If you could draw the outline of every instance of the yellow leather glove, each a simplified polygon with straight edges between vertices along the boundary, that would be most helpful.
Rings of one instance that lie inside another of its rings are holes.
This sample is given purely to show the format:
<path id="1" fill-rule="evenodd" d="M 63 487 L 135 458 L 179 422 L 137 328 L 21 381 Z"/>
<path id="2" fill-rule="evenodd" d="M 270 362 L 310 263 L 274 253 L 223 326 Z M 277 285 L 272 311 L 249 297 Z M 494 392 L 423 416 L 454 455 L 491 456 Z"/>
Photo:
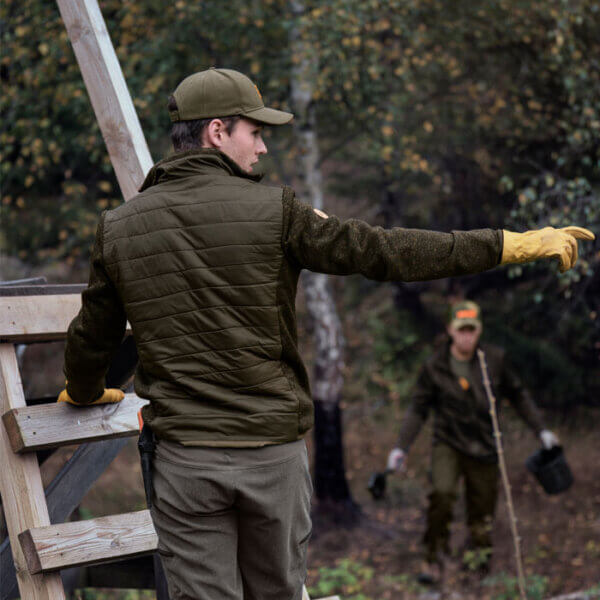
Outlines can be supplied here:
<path id="1" fill-rule="evenodd" d="M 66 402 L 79 407 L 103 404 L 116 403 L 120 402 L 124 398 L 125 394 L 122 390 L 113 388 L 105 389 L 102 395 L 91 403 L 83 404 L 74 402 L 69 395 L 66 389 L 61 392 L 58 397 L 57 402 Z"/>
<path id="2" fill-rule="evenodd" d="M 503 230 L 504 242 L 501 260 L 501 264 L 512 263 L 526 263 L 542 258 L 558 258 L 560 262 L 560 271 L 564 272 L 573 267 L 578 259 L 577 239 L 594 240 L 595 236 L 592 232 L 584 228 L 575 226 L 571 226 L 559 229 L 551 227 L 546 227 L 540 230 L 532 230 L 520 233 Z"/>

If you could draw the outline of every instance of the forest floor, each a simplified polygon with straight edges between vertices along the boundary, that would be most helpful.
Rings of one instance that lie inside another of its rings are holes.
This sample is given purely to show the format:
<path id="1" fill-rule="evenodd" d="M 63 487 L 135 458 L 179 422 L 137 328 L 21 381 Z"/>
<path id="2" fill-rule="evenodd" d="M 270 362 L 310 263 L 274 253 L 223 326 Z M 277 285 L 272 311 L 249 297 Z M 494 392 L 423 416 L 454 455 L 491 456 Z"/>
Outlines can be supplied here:
<path id="1" fill-rule="evenodd" d="M 420 542 L 424 528 L 424 510 L 427 502 L 429 456 L 431 441 L 429 428 L 423 431 L 411 451 L 406 474 L 389 476 L 385 498 L 375 502 L 366 488 L 370 473 L 384 469 L 388 451 L 393 445 L 397 423 L 389 408 L 373 411 L 361 405 L 352 405 L 345 410 L 346 471 L 354 500 L 360 507 L 363 516 L 354 528 L 316 525 L 309 549 L 307 584 L 314 599 L 337 594 L 344 600 L 461 599 L 504 600 L 516 597 L 514 551 L 503 493 L 499 498 L 494 529 L 494 555 L 490 574 L 482 577 L 461 567 L 462 549 L 466 539 L 462 492 L 457 503 L 452 531 L 452 545 L 456 555 L 447 563 L 443 585 L 435 587 L 422 586 L 416 581 L 420 560 Z M 525 469 L 524 461 L 536 448 L 536 440 L 523 424 L 506 411 L 503 423 L 506 455 L 521 535 L 529 599 L 540 599 L 582 590 L 600 590 L 600 432 L 591 425 L 600 415 L 595 414 L 570 425 L 553 427 L 563 442 L 576 483 L 570 490 L 557 496 L 548 496 Z M 145 508 L 137 451 L 133 439 L 85 497 L 80 512 L 82 519 Z M 150 598 L 154 596 L 105 591 L 77 596 L 83 598 L 121 599 Z M 49 480 L 71 451 L 65 449 L 44 465 L 45 479 Z"/>
<path id="2" fill-rule="evenodd" d="M 428 598 L 503 599 L 518 597 L 516 591 L 514 549 L 504 496 L 500 494 L 494 527 L 494 553 L 490 573 L 483 577 L 463 567 L 463 550 L 467 537 L 462 489 L 455 508 L 452 529 L 453 556 L 447 561 L 442 585 L 435 587 L 418 585 L 416 577 L 421 559 L 420 541 L 425 527 L 424 512 L 427 502 L 431 433 L 428 429 L 421 434 L 410 453 L 407 474 L 388 476 L 385 498 L 375 502 L 366 488 L 370 474 L 385 467 L 387 454 L 394 445 L 396 426 L 390 427 L 387 413 L 366 416 L 364 407 L 357 407 L 354 415 L 347 409 L 345 423 L 346 470 L 354 499 L 362 508 L 363 518 L 353 529 L 334 528 L 323 532 L 316 531 L 310 547 L 308 584 L 318 595 L 333 590 L 345 599 L 364 600 Z M 522 423 L 505 411 L 504 445 L 523 552 L 529 598 L 546 598 L 561 594 L 594 588 L 600 598 L 600 434 L 597 426 L 593 430 L 588 419 L 580 419 L 570 427 L 553 427 L 562 440 L 575 481 L 571 489 L 560 495 L 548 496 L 525 468 L 524 461 L 537 447 L 535 438 Z"/>

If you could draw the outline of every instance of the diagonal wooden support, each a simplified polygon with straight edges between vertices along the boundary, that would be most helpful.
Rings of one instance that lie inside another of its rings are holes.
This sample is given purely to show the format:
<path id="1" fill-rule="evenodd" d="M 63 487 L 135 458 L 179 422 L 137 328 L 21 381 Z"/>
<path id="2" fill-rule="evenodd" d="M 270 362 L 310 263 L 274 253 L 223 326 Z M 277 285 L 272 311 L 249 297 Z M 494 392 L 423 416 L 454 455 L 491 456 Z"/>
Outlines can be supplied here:
<path id="1" fill-rule="evenodd" d="M 13 409 L 5 413 L 2 417 L 13 451 L 18 453 L 75 444 L 87 441 L 97 441 L 114 438 L 139 435 L 138 410 L 149 402 L 139 398 L 134 394 L 127 394 L 121 403 L 86 407 L 77 407 L 64 403 L 43 404 L 34 406 Z"/>
<path id="2" fill-rule="evenodd" d="M 38 463 L 35 455 L 20 456 L 13 453 L 4 427 L 0 427 L 0 454 L 2 458 L 2 467 L 0 471 L 0 490 L 9 534 L 21 597 L 30 600 L 63 600 L 65 596 L 59 573 L 43 577 L 30 574 L 18 539 L 19 533 L 27 528 L 49 526 L 50 522 Z M 3 413 L 12 409 L 26 407 L 14 346 L 10 344 L 0 344 L 0 412 Z"/>
<path id="3" fill-rule="evenodd" d="M 96 0 L 56 0 L 72 45 L 99 125 L 101 130 L 123 195 L 126 201 L 135 195 L 145 176 L 153 164 L 135 109 L 103 18 Z"/>

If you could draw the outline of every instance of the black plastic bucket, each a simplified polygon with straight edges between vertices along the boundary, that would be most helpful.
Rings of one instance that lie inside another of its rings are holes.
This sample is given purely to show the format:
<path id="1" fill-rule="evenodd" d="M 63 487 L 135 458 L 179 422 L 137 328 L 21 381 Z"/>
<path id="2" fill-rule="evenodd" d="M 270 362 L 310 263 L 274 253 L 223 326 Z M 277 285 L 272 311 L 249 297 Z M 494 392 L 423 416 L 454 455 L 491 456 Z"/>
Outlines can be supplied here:
<path id="1" fill-rule="evenodd" d="M 574 481 L 572 473 L 567 462 L 561 446 L 555 446 L 548 450 L 542 448 L 537 451 L 526 460 L 526 466 L 535 476 L 548 494 L 558 494 L 570 488 Z"/>

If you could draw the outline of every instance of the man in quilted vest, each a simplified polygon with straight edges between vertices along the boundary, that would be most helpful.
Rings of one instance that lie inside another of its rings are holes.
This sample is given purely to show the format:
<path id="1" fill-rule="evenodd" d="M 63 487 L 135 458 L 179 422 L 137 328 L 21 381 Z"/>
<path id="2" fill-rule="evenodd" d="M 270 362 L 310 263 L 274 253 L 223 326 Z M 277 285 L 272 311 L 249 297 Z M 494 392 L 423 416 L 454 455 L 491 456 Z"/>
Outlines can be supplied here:
<path id="1" fill-rule="evenodd" d="M 211 69 L 188 76 L 178 85 L 169 104 L 175 153 L 152 167 L 135 199 L 101 215 L 92 256 L 89 287 L 82 295 L 82 309 L 70 326 L 65 355 L 66 389 L 58 399 L 80 405 L 120 401 L 120 390 L 104 390 L 104 375 L 129 321 L 140 358 L 135 377 L 135 393 L 150 400 L 142 415 L 158 439 L 154 465 L 153 519 L 172 598 L 191 600 L 299 600 L 306 572 L 306 549 L 311 530 L 309 510 L 312 489 L 303 438 L 314 420 L 307 373 L 297 347 L 295 295 L 301 269 L 340 275 L 355 273 L 380 281 L 415 281 L 479 272 L 505 262 L 523 262 L 544 257 L 558 257 L 564 270 L 576 262 L 577 237 L 592 235 L 578 228 L 520 234 L 488 229 L 448 233 L 403 229 L 385 230 L 358 220 L 341 221 L 298 201 L 289 187 L 263 185 L 253 168 L 266 149 L 261 133 L 264 125 L 284 125 L 293 115 L 265 107 L 258 88 L 243 74 L 227 69 Z"/>
<path id="2" fill-rule="evenodd" d="M 498 463 L 488 399 L 483 384 L 483 379 L 476 353 L 478 346 L 485 352 L 490 379 L 498 400 L 506 397 L 547 450 L 559 443 L 556 435 L 544 427 L 541 416 L 527 389 L 523 386 L 517 374 L 510 366 L 503 350 L 495 346 L 479 344 L 482 328 L 480 308 L 475 302 L 463 301 L 451 306 L 448 325 L 448 343 L 439 348 L 424 365 L 412 392 L 411 404 L 403 419 L 397 444 L 388 456 L 388 469 L 402 471 L 407 453 L 431 412 L 434 416 L 434 426 L 431 468 L 431 490 L 427 515 L 427 525 L 424 537 L 425 555 L 418 578 L 424 583 L 437 583 L 441 576 L 444 554 L 449 555 L 450 524 L 460 478 L 464 479 L 467 516 L 470 538 L 464 557 L 465 567 L 484 573 L 488 571 L 492 550 L 491 530 L 498 489 Z"/>

